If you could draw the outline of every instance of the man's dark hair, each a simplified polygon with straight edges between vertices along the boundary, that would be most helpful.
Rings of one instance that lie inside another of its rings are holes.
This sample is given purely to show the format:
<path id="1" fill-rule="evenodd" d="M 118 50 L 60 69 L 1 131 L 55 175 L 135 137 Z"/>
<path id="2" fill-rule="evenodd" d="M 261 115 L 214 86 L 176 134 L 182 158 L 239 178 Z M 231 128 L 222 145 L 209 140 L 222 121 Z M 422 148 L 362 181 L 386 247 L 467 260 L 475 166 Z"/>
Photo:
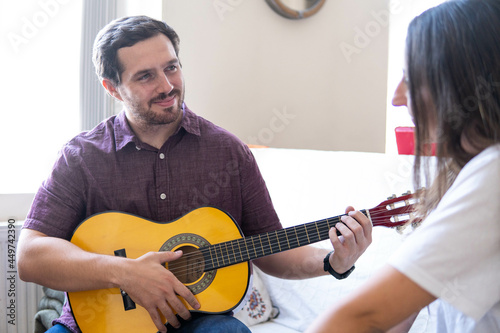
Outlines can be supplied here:
<path id="1" fill-rule="evenodd" d="M 159 34 L 165 35 L 171 42 L 175 50 L 177 57 L 179 52 L 179 38 L 176 32 L 164 22 L 156 20 L 146 16 L 131 16 L 117 19 L 111 22 L 102 29 L 96 37 L 93 49 L 93 61 L 99 80 L 106 79 L 110 80 L 113 85 L 118 86 L 121 81 L 121 75 L 124 70 L 117 57 L 117 53 L 120 48 L 133 46 L 137 43 L 155 36 Z"/>

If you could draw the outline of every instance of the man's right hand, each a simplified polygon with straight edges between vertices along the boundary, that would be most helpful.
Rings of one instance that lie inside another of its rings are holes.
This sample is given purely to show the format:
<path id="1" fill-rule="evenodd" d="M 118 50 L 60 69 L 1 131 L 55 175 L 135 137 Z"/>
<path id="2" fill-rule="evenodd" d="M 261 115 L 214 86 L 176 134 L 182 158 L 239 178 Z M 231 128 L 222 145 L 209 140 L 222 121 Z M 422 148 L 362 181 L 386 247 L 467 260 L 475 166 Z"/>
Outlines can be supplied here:
<path id="1" fill-rule="evenodd" d="M 160 312 L 173 327 L 180 325 L 175 313 L 185 319 L 189 319 L 191 314 L 179 297 L 183 298 L 192 308 L 199 309 L 199 304 L 195 297 L 163 264 L 177 259 L 182 256 L 182 252 L 153 252 L 147 253 L 136 259 L 98 254 L 85 251 L 68 241 L 60 238 L 50 237 L 38 231 L 27 229 L 23 229 L 19 238 L 17 250 L 17 263 L 19 276 L 23 281 L 36 283 L 51 288 L 69 292 L 111 288 L 118 287 L 128 293 L 132 300 L 146 309 L 160 332 L 166 332 L 166 328 L 160 317 Z"/>
<path id="2" fill-rule="evenodd" d="M 189 311 L 181 301 L 178 296 L 182 297 L 192 308 L 199 309 L 200 305 L 195 297 L 188 288 L 177 279 L 174 274 L 165 268 L 162 264 L 178 259 L 182 256 L 182 251 L 174 252 L 149 252 L 136 259 L 127 259 L 123 269 L 117 272 L 120 276 L 116 276 L 120 288 L 128 294 L 134 302 L 142 306 L 147 310 L 156 326 L 160 332 L 166 332 L 166 328 L 160 317 L 160 313 L 165 317 L 170 324 L 175 327 L 179 327 L 180 323 L 176 315 L 177 314 L 184 319 L 188 320 L 191 316 Z"/>

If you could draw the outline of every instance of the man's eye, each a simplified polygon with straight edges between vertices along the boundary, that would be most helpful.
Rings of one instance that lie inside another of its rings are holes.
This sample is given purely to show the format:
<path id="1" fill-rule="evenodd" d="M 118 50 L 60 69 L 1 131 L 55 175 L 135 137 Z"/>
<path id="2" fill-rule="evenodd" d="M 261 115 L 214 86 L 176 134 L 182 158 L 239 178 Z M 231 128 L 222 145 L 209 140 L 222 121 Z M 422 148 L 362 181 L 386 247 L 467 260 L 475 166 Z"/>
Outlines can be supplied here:
<path id="1" fill-rule="evenodd" d="M 140 81 L 143 81 L 148 79 L 152 76 L 149 74 L 145 74 L 141 76 L 137 79 Z"/>
<path id="2" fill-rule="evenodd" d="M 167 67 L 167 71 L 171 71 L 170 72 L 178 70 L 177 69 L 177 65 L 172 65 Z"/>

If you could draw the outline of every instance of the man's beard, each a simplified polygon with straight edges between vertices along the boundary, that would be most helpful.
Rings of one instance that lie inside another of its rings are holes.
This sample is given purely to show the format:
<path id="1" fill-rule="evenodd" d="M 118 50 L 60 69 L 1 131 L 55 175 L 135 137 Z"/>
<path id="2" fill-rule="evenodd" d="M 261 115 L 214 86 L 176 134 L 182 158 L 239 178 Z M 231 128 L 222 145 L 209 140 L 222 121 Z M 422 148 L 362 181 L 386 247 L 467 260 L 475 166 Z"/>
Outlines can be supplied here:
<path id="1" fill-rule="evenodd" d="M 146 125 L 163 125 L 170 124 L 176 121 L 182 113 L 182 109 L 183 101 L 184 94 L 178 89 L 174 89 L 170 94 L 162 93 L 148 102 L 148 108 L 145 110 L 138 106 L 134 106 L 134 112 L 138 118 Z M 169 107 L 163 109 L 161 113 L 152 110 L 153 104 L 158 101 L 163 100 L 172 96 L 178 96 L 178 105 Z"/>

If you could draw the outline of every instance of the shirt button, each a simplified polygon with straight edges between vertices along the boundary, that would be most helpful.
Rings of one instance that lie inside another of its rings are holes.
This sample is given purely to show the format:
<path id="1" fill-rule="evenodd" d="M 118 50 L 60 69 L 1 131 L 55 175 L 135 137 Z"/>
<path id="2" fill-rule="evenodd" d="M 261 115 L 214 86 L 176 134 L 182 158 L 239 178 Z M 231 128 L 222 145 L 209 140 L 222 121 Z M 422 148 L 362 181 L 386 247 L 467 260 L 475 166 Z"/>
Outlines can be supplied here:
<path id="1" fill-rule="evenodd" d="M 164 153 L 160 153 L 159 156 L 159 158 L 163 160 L 165 157 Z"/>
<path id="2" fill-rule="evenodd" d="M 165 193 L 161 193 L 160 196 L 161 199 L 164 200 L 166 199 L 166 194 Z"/>
<path id="3" fill-rule="evenodd" d="M 142 149 L 138 146 L 136 146 L 137 151 L 138 150 L 140 150 Z"/>

